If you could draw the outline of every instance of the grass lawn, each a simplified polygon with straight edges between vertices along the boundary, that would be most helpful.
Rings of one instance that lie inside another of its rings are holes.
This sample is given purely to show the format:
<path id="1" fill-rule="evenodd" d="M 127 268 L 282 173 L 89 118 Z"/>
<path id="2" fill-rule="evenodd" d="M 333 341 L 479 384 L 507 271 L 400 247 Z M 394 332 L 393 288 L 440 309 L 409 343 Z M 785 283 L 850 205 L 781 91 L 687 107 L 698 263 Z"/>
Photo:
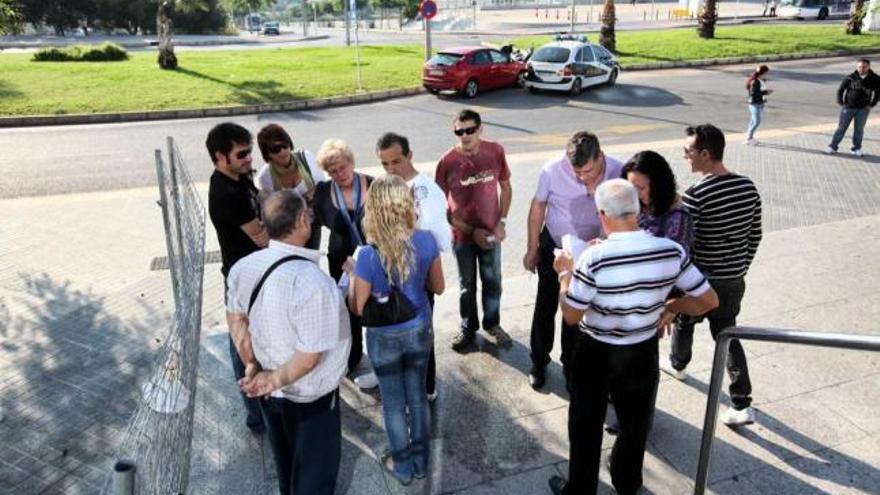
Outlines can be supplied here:
<path id="1" fill-rule="evenodd" d="M 155 52 L 132 52 L 127 62 L 31 62 L 31 54 L 0 54 L 0 115 L 28 115 L 192 108 L 274 102 L 351 94 L 357 91 L 355 48 L 279 48 L 269 49 L 178 52 L 180 70 L 165 71 L 158 69 Z M 420 69 L 423 59 L 423 48 L 417 45 L 402 46 L 360 47 L 363 86 L 367 91 L 418 86 L 420 82 Z"/>
<path id="2" fill-rule="evenodd" d="M 163 71 L 157 68 L 155 52 L 134 52 L 128 61 L 95 63 L 89 62 L 31 62 L 31 54 L 0 53 L 0 116 L 103 112 L 172 109 L 264 103 L 350 94 L 356 91 L 355 58 L 354 48 L 288 48 L 179 52 L 180 71 Z M 767 54 L 824 51 L 871 47 L 880 49 L 880 35 L 845 36 L 842 22 L 837 26 L 782 25 L 718 27 L 715 40 L 700 40 L 694 28 L 653 31 L 621 31 L 616 36 L 622 64 Z M 363 86 L 367 91 L 419 86 L 423 51 L 419 45 L 361 47 Z M 542 45 L 550 37 L 516 38 L 519 46 Z"/>
<path id="3" fill-rule="evenodd" d="M 833 51 L 860 48 L 880 48 L 880 34 L 846 35 L 843 21 L 837 26 L 794 25 L 721 26 L 716 28 L 716 38 L 706 41 L 698 37 L 695 28 L 652 31 L 618 31 L 616 37 L 618 56 L 624 68 L 628 64 L 734 57 L 804 52 Z M 550 41 L 550 36 L 516 38 L 512 41 L 518 46 L 527 47 L 532 43 L 536 48 Z M 589 33 L 589 40 L 598 42 L 598 33 Z"/>

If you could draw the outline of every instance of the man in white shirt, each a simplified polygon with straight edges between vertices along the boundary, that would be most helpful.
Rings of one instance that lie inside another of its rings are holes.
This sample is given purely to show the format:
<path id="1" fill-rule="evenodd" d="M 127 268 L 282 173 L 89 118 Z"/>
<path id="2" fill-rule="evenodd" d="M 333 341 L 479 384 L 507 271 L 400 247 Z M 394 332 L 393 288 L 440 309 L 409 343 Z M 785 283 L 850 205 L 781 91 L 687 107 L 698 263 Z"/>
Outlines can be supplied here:
<path id="1" fill-rule="evenodd" d="M 577 324 L 584 335 L 578 342 L 571 358 L 571 401 L 569 410 L 570 466 L 568 482 L 557 475 L 548 480 L 554 495 L 575 495 L 597 492 L 604 421 L 609 395 L 615 406 L 619 422 L 619 433 L 611 453 L 609 466 L 613 485 L 618 494 L 636 494 L 642 484 L 642 468 L 645 448 L 659 375 L 658 358 L 658 335 L 662 336 L 676 313 L 699 315 L 719 305 L 717 295 L 680 245 L 669 239 L 654 237 L 638 228 L 639 198 L 634 186 L 622 178 L 601 182 L 596 191 L 595 200 L 603 230 L 608 234 L 608 239 L 592 246 L 582 253 L 576 263 L 567 251 L 557 255 L 554 264 L 560 283 L 560 305 L 565 322 L 570 325 Z M 667 302 L 672 287 L 680 288 L 686 296 Z"/>
<path id="2" fill-rule="evenodd" d="M 376 151 L 381 164 L 387 173 L 401 177 L 412 190 L 417 217 L 417 228 L 430 231 L 441 252 L 447 250 L 451 241 L 451 231 L 447 218 L 447 206 L 445 194 L 431 177 L 417 171 L 412 163 L 413 155 L 407 137 L 388 131 L 377 140 Z M 430 402 L 436 399 L 436 368 L 433 344 L 429 357 L 426 390 Z M 433 310 L 434 294 L 428 291 L 429 302 Z"/>
<path id="3" fill-rule="evenodd" d="M 260 404 L 275 457 L 280 493 L 333 494 L 340 463 L 341 435 L 338 386 L 346 371 L 351 338 L 348 314 L 341 294 L 333 280 L 319 269 L 320 252 L 303 247 L 311 236 L 311 223 L 304 200 L 294 191 L 284 190 L 271 195 L 263 204 L 263 221 L 270 238 L 268 247 L 243 258 L 232 267 L 228 279 L 227 319 L 235 345 L 246 367 L 245 377 L 239 381 L 241 389 L 250 397 L 264 397 Z"/>

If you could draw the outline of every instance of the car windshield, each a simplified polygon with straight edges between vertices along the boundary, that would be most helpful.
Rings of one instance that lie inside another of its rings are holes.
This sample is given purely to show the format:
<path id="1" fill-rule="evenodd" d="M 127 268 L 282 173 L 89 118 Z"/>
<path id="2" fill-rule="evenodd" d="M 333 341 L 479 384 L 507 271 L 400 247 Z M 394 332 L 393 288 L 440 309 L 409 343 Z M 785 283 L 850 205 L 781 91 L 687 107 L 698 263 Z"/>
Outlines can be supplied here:
<path id="1" fill-rule="evenodd" d="M 562 63 L 568 61 L 570 53 L 570 50 L 567 48 L 552 46 L 540 48 L 531 58 L 532 61 L 555 63 Z"/>
<path id="2" fill-rule="evenodd" d="M 449 66 L 453 65 L 459 61 L 464 55 L 459 54 L 449 53 L 438 53 L 429 59 L 428 64 L 430 65 L 445 66 Z"/>
<path id="3" fill-rule="evenodd" d="M 803 7 L 819 7 L 820 3 L 819 0 L 783 0 L 782 3 L 783 6 L 791 6 L 800 8 Z"/>
<path id="4" fill-rule="evenodd" d="M 268 22 L 264 23 L 264 26 L 268 28 L 269 27 L 273 27 L 271 28 L 278 27 L 278 23 L 273 21 Z"/>

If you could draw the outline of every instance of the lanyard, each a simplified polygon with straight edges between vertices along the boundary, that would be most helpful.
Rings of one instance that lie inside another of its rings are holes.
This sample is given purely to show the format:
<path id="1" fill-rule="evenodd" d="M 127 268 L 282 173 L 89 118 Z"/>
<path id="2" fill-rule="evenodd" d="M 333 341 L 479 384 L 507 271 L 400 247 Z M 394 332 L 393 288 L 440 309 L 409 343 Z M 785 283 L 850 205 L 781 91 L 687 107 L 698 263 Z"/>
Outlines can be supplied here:
<path id="1" fill-rule="evenodd" d="M 361 180 L 359 174 L 354 174 L 354 182 L 355 180 L 353 201 L 354 207 L 354 219 L 352 219 L 348 212 L 341 189 L 337 183 L 333 181 L 333 189 L 337 202 L 337 207 L 343 217 L 348 225 L 353 238 L 358 246 L 363 244 L 362 237 L 354 221 L 360 217 L 361 205 Z"/>

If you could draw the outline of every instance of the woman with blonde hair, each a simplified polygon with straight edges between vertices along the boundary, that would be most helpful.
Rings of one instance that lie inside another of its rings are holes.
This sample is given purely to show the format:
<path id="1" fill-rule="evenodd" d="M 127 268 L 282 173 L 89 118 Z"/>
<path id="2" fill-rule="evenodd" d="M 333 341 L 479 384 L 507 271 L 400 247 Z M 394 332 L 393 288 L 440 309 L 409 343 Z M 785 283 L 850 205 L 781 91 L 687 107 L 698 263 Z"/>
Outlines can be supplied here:
<path id="1" fill-rule="evenodd" d="M 369 298 L 374 298 L 379 305 L 391 295 L 393 287 L 404 295 L 415 316 L 407 321 L 383 326 L 367 327 L 366 342 L 370 360 L 378 379 L 382 400 L 384 420 L 390 447 L 391 473 L 405 486 L 415 477 L 421 479 L 426 475 L 429 452 L 429 412 L 425 386 L 429 353 L 433 342 L 433 333 L 427 291 L 438 294 L 444 291 L 444 280 L 438 246 L 431 232 L 415 229 L 416 217 L 412 193 L 403 180 L 395 175 L 385 175 L 373 181 L 367 196 L 364 227 L 368 244 L 357 249 L 351 279 L 349 306 L 358 314 L 362 314 Z"/>
<path id="2" fill-rule="evenodd" d="M 330 229 L 330 234 L 327 251 L 328 266 L 331 277 L 338 282 L 343 272 L 343 266 L 346 261 L 364 241 L 362 223 L 368 188 L 373 179 L 368 175 L 356 173 L 354 155 L 348 144 L 341 140 L 332 138 L 324 141 L 317 154 L 317 163 L 331 180 L 317 183 L 314 195 L 314 210 L 316 223 Z M 363 349 L 360 319 L 354 313 L 350 312 L 352 343 L 348 364 L 349 373 L 354 373 L 362 359 Z M 376 387 L 375 377 L 370 372 L 354 379 L 355 383 L 363 389 Z"/>

